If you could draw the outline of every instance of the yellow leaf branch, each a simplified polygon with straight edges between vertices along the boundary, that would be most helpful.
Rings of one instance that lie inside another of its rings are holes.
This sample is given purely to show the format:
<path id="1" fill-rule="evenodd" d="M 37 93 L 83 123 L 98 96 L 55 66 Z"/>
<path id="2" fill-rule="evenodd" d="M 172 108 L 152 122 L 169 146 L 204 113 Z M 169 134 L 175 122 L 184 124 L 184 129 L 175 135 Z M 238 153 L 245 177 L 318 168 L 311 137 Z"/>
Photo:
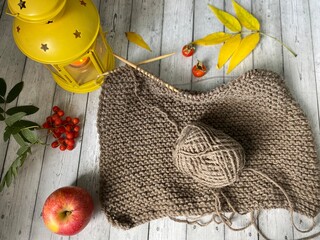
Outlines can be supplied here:
<path id="1" fill-rule="evenodd" d="M 232 15 L 211 5 L 208 6 L 222 24 L 228 29 L 235 33 L 216 32 L 208 35 L 200 39 L 196 40 L 191 43 L 198 45 L 207 46 L 219 44 L 223 43 L 218 57 L 217 68 L 220 69 L 230 59 L 229 67 L 228 68 L 227 73 L 229 73 L 237 66 L 255 49 L 258 44 L 260 40 L 260 34 L 271 38 L 277 41 L 296 57 L 297 55 L 292 49 L 282 42 L 276 38 L 260 31 L 260 24 L 257 18 L 250 13 L 234 0 L 232 2 L 237 18 Z M 249 32 L 241 31 L 243 27 L 252 31 Z M 242 39 L 241 36 L 246 33 L 250 34 Z"/>
<path id="2" fill-rule="evenodd" d="M 294 57 L 297 57 L 298 55 L 298 54 L 294 52 L 291 48 L 278 39 L 268 34 L 261 32 L 259 32 L 260 34 L 271 38 L 275 40 L 288 50 L 291 54 L 293 54 Z"/>
<path id="3" fill-rule="evenodd" d="M 224 66 L 224 65 L 230 58 L 236 50 L 241 42 L 241 34 L 236 34 L 231 38 L 226 41 L 221 47 L 218 59 L 217 68 L 219 69 Z"/>
<path id="4" fill-rule="evenodd" d="M 228 33 L 222 32 L 218 32 L 207 35 L 203 38 L 197 40 L 191 43 L 198 45 L 206 46 L 210 45 L 214 45 L 219 44 L 224 42 L 228 39 L 232 37 L 233 35 Z"/>
<path id="5" fill-rule="evenodd" d="M 230 31 L 235 32 L 240 32 L 242 27 L 238 19 L 230 14 L 213 6 L 209 4 L 208 5 L 208 6 L 211 10 L 213 12 L 223 25 L 225 25 Z"/>
<path id="6" fill-rule="evenodd" d="M 259 42 L 260 38 L 260 36 L 259 32 L 257 32 L 249 35 L 242 39 L 240 44 L 232 56 L 230 60 L 230 63 L 228 69 L 227 74 L 229 73 L 241 62 L 253 51 Z"/>
<path id="7" fill-rule="evenodd" d="M 250 13 L 239 4 L 236 1 L 232 0 L 233 6 L 235 10 L 237 16 L 241 24 L 241 25 L 250 30 L 257 31 L 261 30 L 260 29 L 260 24 L 258 20 Z"/>

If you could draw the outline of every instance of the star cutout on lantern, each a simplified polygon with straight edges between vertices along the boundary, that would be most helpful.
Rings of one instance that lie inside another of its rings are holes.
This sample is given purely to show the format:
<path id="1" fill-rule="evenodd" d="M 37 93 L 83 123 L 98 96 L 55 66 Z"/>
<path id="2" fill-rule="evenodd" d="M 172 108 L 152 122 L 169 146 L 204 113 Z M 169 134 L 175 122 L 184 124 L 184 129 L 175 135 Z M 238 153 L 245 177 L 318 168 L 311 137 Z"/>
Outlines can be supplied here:
<path id="1" fill-rule="evenodd" d="M 21 9 L 26 8 L 26 1 L 19 0 L 21 1 L 18 3 L 18 5 L 20 8 L 20 10 L 23 10 Z"/>
<path id="2" fill-rule="evenodd" d="M 16 28 L 17 33 L 18 32 L 19 33 L 21 29 L 18 25 Z"/>
<path id="3" fill-rule="evenodd" d="M 80 1 L 81 5 L 86 6 L 86 2 L 82 0 Z"/>
<path id="4" fill-rule="evenodd" d="M 80 33 L 77 29 L 73 34 L 75 35 L 75 38 L 81 38 L 81 31 Z"/>
<path id="5" fill-rule="evenodd" d="M 45 52 L 50 49 L 48 47 L 47 44 L 41 44 L 41 49 Z"/>

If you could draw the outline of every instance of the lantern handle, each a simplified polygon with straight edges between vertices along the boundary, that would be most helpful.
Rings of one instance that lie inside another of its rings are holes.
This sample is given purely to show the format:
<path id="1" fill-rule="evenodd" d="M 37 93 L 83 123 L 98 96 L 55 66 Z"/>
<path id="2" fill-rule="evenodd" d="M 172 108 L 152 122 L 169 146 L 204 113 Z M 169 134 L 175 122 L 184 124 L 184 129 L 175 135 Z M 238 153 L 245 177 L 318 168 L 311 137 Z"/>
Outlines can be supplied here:
<path id="1" fill-rule="evenodd" d="M 6 14 L 13 17 L 17 17 L 19 14 L 20 13 L 13 14 L 11 13 L 8 7 L 7 7 L 5 11 Z"/>

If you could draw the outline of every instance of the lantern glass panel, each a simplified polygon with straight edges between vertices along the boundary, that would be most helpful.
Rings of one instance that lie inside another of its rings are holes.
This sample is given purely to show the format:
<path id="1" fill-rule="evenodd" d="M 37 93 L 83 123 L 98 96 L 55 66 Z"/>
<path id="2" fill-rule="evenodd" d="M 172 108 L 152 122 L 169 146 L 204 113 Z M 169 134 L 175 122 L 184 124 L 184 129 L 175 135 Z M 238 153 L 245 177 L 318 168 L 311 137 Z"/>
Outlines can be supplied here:
<path id="1" fill-rule="evenodd" d="M 75 62 L 64 67 L 66 71 L 70 74 L 72 78 L 76 80 L 79 85 L 81 85 L 85 83 L 93 80 L 96 79 L 99 74 L 99 73 L 95 67 L 95 66 L 90 58 L 91 57 L 82 57 L 82 58 L 76 61 Z"/>
<path id="2" fill-rule="evenodd" d="M 44 65 L 53 73 L 58 75 L 58 76 L 62 77 L 58 70 L 53 66 L 48 64 Z"/>
<path id="3" fill-rule="evenodd" d="M 97 57 L 104 71 L 106 70 L 105 67 L 106 69 L 108 58 L 106 44 L 105 44 L 100 32 L 97 38 L 95 44 L 95 52 L 97 55 Z"/>

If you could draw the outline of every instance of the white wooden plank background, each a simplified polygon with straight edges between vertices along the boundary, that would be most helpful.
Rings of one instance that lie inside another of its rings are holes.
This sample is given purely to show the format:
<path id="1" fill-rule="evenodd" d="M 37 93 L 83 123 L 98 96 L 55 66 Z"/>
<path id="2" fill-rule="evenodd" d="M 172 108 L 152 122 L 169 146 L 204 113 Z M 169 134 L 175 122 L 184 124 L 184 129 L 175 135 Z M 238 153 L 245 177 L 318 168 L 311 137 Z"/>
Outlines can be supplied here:
<path id="1" fill-rule="evenodd" d="M 123 240 L 128 239 L 146 240 L 239 239 L 262 239 L 252 226 L 241 232 L 234 232 L 223 226 L 212 223 L 207 228 L 177 223 L 166 218 L 152 221 L 128 231 L 123 231 L 110 226 L 103 213 L 99 209 L 99 200 L 98 196 L 99 182 L 98 170 L 99 154 L 98 137 L 96 127 L 96 117 L 100 90 L 87 94 L 74 94 L 64 91 L 55 84 L 47 70 L 40 64 L 27 59 L 16 47 L 12 38 L 11 30 L 12 18 L 5 14 L 6 3 L 0 0 L 0 77 L 6 79 L 9 88 L 20 81 L 25 81 L 25 88 L 18 100 L 9 105 L 30 104 L 40 106 L 40 111 L 30 119 L 41 123 L 50 112 L 52 105 L 59 105 L 70 115 L 80 115 L 82 128 L 81 140 L 73 152 L 60 152 L 47 147 L 36 147 L 26 162 L 17 179 L 11 187 L 0 193 L 0 240 L 95 239 Z M 320 114 L 319 110 L 320 98 L 320 39 L 320 2 L 316 0 L 290 0 L 286 1 L 274 0 L 239 0 L 238 2 L 254 13 L 261 23 L 262 31 L 270 34 L 285 42 L 299 54 L 295 59 L 289 52 L 271 39 L 263 37 L 257 49 L 231 74 L 226 76 L 224 69 L 216 70 L 215 66 L 219 47 L 198 48 L 195 55 L 190 58 L 185 58 L 178 54 L 168 59 L 144 66 L 149 71 L 177 87 L 204 91 L 226 82 L 252 68 L 263 68 L 272 70 L 284 76 L 287 84 L 293 95 L 297 99 L 309 118 L 320 154 Z M 231 1 L 227 0 L 147 0 L 94 0 L 100 13 L 103 29 L 108 32 L 107 39 L 115 52 L 131 61 L 139 61 L 170 52 L 179 52 L 184 44 L 214 31 L 223 31 L 224 27 L 215 18 L 207 7 L 208 3 L 225 10 L 233 12 Z M 50 233 L 45 227 L 41 218 L 41 210 L 46 197 L 54 190 L 65 185 L 77 185 L 88 189 L 94 198 L 96 207 L 94 217 L 80 234 L 70 237 L 63 237 Z M 303 236 L 292 228 L 288 212 L 281 210 L 262 211 L 258 220 L 259 227 L 273 239 L 297 239 Z M 14 158 L 17 147 L 14 141 L 4 142 L 0 136 L 0 173 L 1 177 Z M 128 43 L 123 34 L 128 31 L 134 31 L 140 33 L 150 45 L 153 51 L 149 52 Z M 210 70 L 202 79 L 193 78 L 190 69 L 197 59 L 204 61 Z M 301 216 L 295 215 L 295 221 L 298 226 L 305 227 L 311 221 Z M 237 226 L 244 225 L 246 221 L 243 217 L 237 222 Z M 313 232 L 320 231 L 320 221 L 318 217 L 318 226 Z M 0 134 L 4 131 L 4 125 L 0 123 Z"/>

